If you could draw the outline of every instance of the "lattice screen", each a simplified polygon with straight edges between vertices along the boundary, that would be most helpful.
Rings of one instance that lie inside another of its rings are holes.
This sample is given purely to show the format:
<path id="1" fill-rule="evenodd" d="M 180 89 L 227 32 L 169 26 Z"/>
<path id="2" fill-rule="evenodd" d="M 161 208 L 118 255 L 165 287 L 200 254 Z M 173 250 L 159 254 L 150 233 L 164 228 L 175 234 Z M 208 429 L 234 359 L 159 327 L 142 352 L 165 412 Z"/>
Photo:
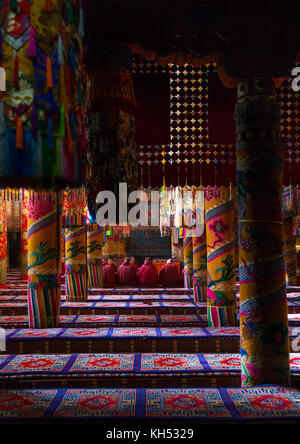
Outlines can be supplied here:
<path id="1" fill-rule="evenodd" d="M 165 176 L 167 185 L 197 185 L 201 183 L 205 185 L 223 185 L 236 184 L 236 169 L 235 144 L 213 144 L 209 142 L 208 116 L 209 73 L 216 72 L 215 65 L 205 65 L 200 68 L 193 67 L 189 65 L 181 66 L 161 66 L 154 62 L 148 62 L 135 55 L 133 67 L 135 73 L 169 73 L 170 79 L 170 144 L 164 145 L 141 145 L 137 147 L 143 185 L 147 186 L 155 181 L 155 185 L 162 185 L 162 177 Z M 277 91 L 277 99 L 281 106 L 282 118 L 282 139 L 284 146 L 284 184 L 295 184 L 300 183 L 300 170 L 298 173 L 298 163 L 300 159 L 299 135 L 300 109 L 300 95 L 291 89 L 291 79 L 289 76 Z M 234 114 L 233 108 L 229 108 L 227 112 Z"/>

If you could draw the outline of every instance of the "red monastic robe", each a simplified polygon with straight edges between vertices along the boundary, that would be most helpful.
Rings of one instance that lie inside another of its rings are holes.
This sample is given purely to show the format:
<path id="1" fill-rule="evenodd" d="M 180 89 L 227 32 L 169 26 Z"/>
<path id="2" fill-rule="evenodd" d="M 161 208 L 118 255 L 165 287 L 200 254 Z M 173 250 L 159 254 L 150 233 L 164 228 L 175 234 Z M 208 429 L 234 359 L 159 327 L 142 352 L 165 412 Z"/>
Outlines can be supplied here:
<path id="1" fill-rule="evenodd" d="M 117 267 L 115 263 L 111 263 L 113 264 L 105 264 L 102 269 L 103 275 L 103 284 L 107 285 L 111 285 L 116 284 L 116 279 Z"/>
<path id="2" fill-rule="evenodd" d="M 117 276 L 118 282 L 119 284 L 130 285 L 135 285 L 137 282 L 137 278 L 135 268 L 128 262 L 124 262 L 124 263 L 120 265 L 117 272 Z"/>
<path id="3" fill-rule="evenodd" d="M 180 281 L 180 275 L 177 268 L 176 264 L 172 263 L 166 263 L 161 269 L 159 275 L 159 283 L 165 286 L 170 287 L 178 285 Z"/>
<path id="4" fill-rule="evenodd" d="M 139 281 L 141 285 L 149 286 L 153 286 L 158 284 L 158 275 L 157 268 L 156 268 L 151 260 L 147 260 L 139 269 L 137 274 Z"/>

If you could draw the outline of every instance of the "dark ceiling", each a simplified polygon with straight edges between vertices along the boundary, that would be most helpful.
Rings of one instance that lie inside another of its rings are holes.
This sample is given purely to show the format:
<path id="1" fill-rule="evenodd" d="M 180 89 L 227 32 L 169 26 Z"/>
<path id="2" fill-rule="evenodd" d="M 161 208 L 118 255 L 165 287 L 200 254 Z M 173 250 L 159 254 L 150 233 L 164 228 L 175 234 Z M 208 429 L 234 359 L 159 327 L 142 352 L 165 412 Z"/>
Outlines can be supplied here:
<path id="1" fill-rule="evenodd" d="M 178 51 L 184 54 L 191 52 L 198 54 L 206 54 L 210 52 L 218 52 L 231 67 L 232 72 L 243 68 L 237 66 L 234 60 L 238 57 L 240 65 L 248 64 L 249 58 L 256 60 L 256 64 L 268 62 L 274 71 L 278 65 L 283 64 L 283 68 L 278 67 L 278 76 L 286 70 L 286 65 L 290 65 L 300 51 L 300 0 L 229 0 L 225 1 L 211 0 L 85 0 L 88 56 L 88 61 L 93 60 L 97 57 L 97 50 L 110 41 L 139 44 L 145 49 L 156 50 L 159 54 L 163 55 Z"/>

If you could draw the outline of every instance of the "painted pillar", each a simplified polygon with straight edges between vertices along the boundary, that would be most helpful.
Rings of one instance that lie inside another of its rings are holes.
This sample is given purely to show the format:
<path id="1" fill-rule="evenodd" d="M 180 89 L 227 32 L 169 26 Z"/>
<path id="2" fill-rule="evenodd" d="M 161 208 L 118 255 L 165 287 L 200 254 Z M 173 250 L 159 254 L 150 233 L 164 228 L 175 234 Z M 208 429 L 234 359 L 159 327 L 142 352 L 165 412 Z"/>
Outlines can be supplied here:
<path id="1" fill-rule="evenodd" d="M 283 251 L 282 200 L 282 173 L 283 151 L 280 132 L 280 106 L 276 103 L 273 82 L 270 78 L 257 77 L 240 81 L 238 89 L 238 100 L 235 111 L 236 129 L 238 195 L 239 230 L 239 262 L 240 298 L 241 356 L 242 386 L 251 386 L 266 384 L 290 385 L 289 352 L 289 342 L 284 258 Z"/>
<path id="2" fill-rule="evenodd" d="M 206 233 L 204 228 L 204 233 L 200 236 L 193 235 L 192 239 L 193 245 L 193 281 L 194 285 L 193 289 L 195 302 L 203 301 L 207 301 L 207 262 L 206 239 Z"/>
<path id="3" fill-rule="evenodd" d="M 103 285 L 102 270 L 102 258 L 103 236 L 103 229 L 96 224 L 92 223 L 88 225 L 87 236 L 87 258 L 88 280 L 88 287 L 100 287 Z"/>
<path id="4" fill-rule="evenodd" d="M 183 243 L 184 265 L 184 287 L 187 288 L 193 288 L 193 249 L 192 232 L 190 228 L 184 228 L 183 231 Z"/>
<path id="5" fill-rule="evenodd" d="M 7 275 L 8 259 L 7 254 L 8 256 L 7 235 L 7 220 L 6 207 L 4 199 L 2 194 L 1 194 L 0 217 L 0 288 L 7 288 Z"/>
<path id="6" fill-rule="evenodd" d="M 80 226 L 82 227 L 65 228 L 65 269 L 66 295 L 67 301 L 87 301 L 87 254 L 86 256 L 87 249 L 86 226 Z"/>
<path id="7" fill-rule="evenodd" d="M 290 286 L 297 286 L 297 261 L 296 242 L 296 238 L 293 234 L 293 218 L 284 219 L 283 230 L 284 250 L 285 262 L 286 280 L 286 284 Z"/>
<path id="8" fill-rule="evenodd" d="M 28 270 L 28 243 L 27 239 L 28 217 L 28 192 L 24 189 L 22 193 L 21 208 L 21 236 L 21 280 L 27 280 Z"/>
<path id="9" fill-rule="evenodd" d="M 28 205 L 28 296 L 29 326 L 32 328 L 47 328 L 59 326 L 59 315 L 61 292 L 59 277 L 60 270 L 59 253 L 59 218 L 60 216 L 55 195 L 48 193 L 36 193 L 30 197 Z"/>
<path id="10" fill-rule="evenodd" d="M 236 287 L 235 264 L 235 251 L 234 232 L 233 228 L 234 222 L 234 199 L 228 200 L 227 193 L 223 193 L 220 189 L 214 188 L 213 190 L 207 189 L 206 194 L 205 214 L 207 247 L 207 299 L 208 325 L 214 327 L 236 326 Z"/>

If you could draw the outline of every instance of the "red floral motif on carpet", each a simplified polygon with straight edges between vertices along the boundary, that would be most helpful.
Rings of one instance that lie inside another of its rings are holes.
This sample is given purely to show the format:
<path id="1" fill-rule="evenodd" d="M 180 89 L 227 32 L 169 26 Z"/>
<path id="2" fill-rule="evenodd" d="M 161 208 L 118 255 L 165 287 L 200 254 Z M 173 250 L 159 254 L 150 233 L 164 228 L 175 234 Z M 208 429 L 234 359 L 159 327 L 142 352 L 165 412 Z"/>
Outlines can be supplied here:
<path id="1" fill-rule="evenodd" d="M 21 396 L 11 396 L 0 400 L 0 410 L 8 411 L 10 410 L 21 409 L 27 407 L 28 407 L 33 404 L 33 402 Z"/>
<path id="2" fill-rule="evenodd" d="M 55 359 L 50 359 L 38 358 L 40 359 L 35 359 L 25 360 L 21 363 L 19 367 L 36 368 L 43 368 L 54 365 Z"/>
<path id="3" fill-rule="evenodd" d="M 220 363 L 221 365 L 230 366 L 240 367 L 241 363 L 240 358 L 229 358 L 221 359 L 220 357 Z"/>
<path id="4" fill-rule="evenodd" d="M 196 396 L 192 394 L 191 395 L 187 394 L 183 394 L 181 395 L 166 396 L 164 400 L 165 405 L 166 409 L 181 410 L 203 409 L 207 406 L 203 397 Z"/>
<path id="5" fill-rule="evenodd" d="M 88 365 L 96 367 L 111 367 L 120 366 L 121 359 L 115 358 L 101 358 L 99 359 L 93 359 L 89 360 Z"/>
<path id="6" fill-rule="evenodd" d="M 293 365 L 298 366 L 296 367 L 300 366 L 300 358 L 291 358 L 290 360 L 290 364 Z"/>
<path id="7" fill-rule="evenodd" d="M 87 397 L 81 400 L 79 398 L 78 405 L 79 407 L 84 409 L 99 410 L 106 410 L 117 409 L 117 398 L 114 398 L 110 396 L 95 395 L 97 396 L 93 396 Z"/>
<path id="8" fill-rule="evenodd" d="M 167 358 L 161 358 L 155 359 L 155 367 L 167 367 L 180 366 L 185 367 L 185 362 L 183 359 L 170 357 L 165 357 Z"/>
<path id="9" fill-rule="evenodd" d="M 281 397 L 282 396 L 269 395 L 266 395 L 262 396 L 257 397 L 259 398 L 254 399 L 250 399 L 251 405 L 252 405 L 256 408 L 258 408 L 270 410 L 280 410 L 285 409 L 294 408 L 293 404 L 289 399 Z"/>
<path id="10" fill-rule="evenodd" d="M 191 333 L 191 331 L 186 329 L 170 329 L 171 334 L 178 335 L 187 335 Z"/>

